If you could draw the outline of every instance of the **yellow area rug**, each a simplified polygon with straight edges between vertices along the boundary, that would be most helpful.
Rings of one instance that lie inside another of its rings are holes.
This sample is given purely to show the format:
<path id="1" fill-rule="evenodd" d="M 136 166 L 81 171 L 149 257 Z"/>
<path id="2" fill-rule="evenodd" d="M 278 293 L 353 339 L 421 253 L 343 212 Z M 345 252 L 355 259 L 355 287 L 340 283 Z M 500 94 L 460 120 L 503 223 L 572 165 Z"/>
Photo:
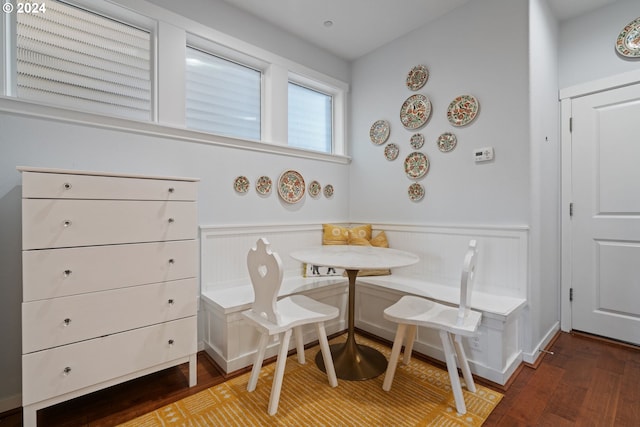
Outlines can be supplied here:
<path id="1" fill-rule="evenodd" d="M 502 398 L 502 394 L 478 385 L 476 393 L 467 392 L 461 377 L 467 410 L 467 415 L 457 415 L 447 372 L 412 357 L 409 366 L 399 363 L 391 390 L 387 392 L 382 390 L 383 374 L 374 379 L 363 381 L 338 380 L 338 387 L 330 388 L 326 375 L 316 367 L 314 360 L 319 347 L 306 349 L 306 365 L 300 365 L 295 355 L 288 357 L 277 415 L 269 416 L 267 411 L 275 362 L 263 367 L 256 390 L 250 394 L 246 389 L 250 372 L 137 418 L 122 425 L 128 427 L 181 426 L 242 426 L 341 426 L 383 427 L 408 426 L 481 426 L 491 412 Z M 390 351 L 388 347 L 359 336 L 357 342 L 380 350 L 388 359 Z M 341 342 L 347 338 L 343 335 L 334 339 L 331 343 Z"/>

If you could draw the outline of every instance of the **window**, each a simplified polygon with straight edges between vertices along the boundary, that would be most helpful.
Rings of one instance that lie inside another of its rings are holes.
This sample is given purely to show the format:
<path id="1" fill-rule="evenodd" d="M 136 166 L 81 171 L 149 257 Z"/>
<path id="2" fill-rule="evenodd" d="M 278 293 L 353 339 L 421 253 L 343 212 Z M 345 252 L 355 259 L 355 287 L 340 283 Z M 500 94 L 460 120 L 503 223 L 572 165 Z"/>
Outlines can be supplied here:
<path id="1" fill-rule="evenodd" d="M 233 137 L 256 140 L 261 140 L 261 72 L 254 69 L 193 48 L 188 46 L 186 58 L 186 124 L 188 128 Z"/>
<path id="2" fill-rule="evenodd" d="M 51 0 L 46 2 L 46 10 L 42 13 L 17 13 L 16 64 L 16 94 L 19 98 L 87 111 L 147 121 L 152 119 L 151 86 L 151 41 L 150 32 L 123 23 L 61 2 Z"/>
<path id="3" fill-rule="evenodd" d="M 288 90 L 288 145 L 290 146 L 328 153 L 332 152 L 333 111 L 332 102 L 332 96 L 308 88 L 289 81 Z"/>

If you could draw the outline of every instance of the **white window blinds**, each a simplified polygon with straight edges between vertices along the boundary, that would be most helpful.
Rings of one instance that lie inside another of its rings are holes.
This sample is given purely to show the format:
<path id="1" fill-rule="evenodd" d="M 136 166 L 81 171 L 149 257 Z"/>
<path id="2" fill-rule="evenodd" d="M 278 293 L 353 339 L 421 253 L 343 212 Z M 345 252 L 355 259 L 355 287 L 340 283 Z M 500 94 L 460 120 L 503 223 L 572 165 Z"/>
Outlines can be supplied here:
<path id="1" fill-rule="evenodd" d="M 188 128 L 233 137 L 256 140 L 261 140 L 261 72 L 254 69 L 216 56 L 188 46 L 186 62 L 186 123 Z"/>
<path id="2" fill-rule="evenodd" d="M 119 116 L 139 120 L 151 120 L 151 52 L 150 33 L 79 8 L 55 1 L 49 0 L 46 4 L 46 12 L 35 14 L 17 14 L 17 97 L 102 114 Z"/>
<path id="3" fill-rule="evenodd" d="M 332 97 L 323 93 L 289 82 L 288 89 L 288 145 L 327 153 L 332 153 Z"/>

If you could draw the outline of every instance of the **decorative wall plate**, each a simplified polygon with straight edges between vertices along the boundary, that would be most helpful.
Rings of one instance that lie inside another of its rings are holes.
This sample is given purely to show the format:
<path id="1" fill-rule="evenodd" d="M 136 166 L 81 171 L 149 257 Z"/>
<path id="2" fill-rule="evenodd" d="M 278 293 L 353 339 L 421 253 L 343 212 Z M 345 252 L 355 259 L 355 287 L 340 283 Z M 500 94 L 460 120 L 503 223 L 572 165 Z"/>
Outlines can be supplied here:
<path id="1" fill-rule="evenodd" d="M 448 152 L 452 150 L 456 147 L 457 143 L 457 137 L 453 134 L 449 132 L 445 132 L 439 136 L 437 141 L 438 147 L 441 152 Z"/>
<path id="2" fill-rule="evenodd" d="M 419 183 L 415 183 L 411 184 L 408 189 L 408 195 L 410 200 L 413 201 L 417 201 L 421 200 L 424 196 L 425 194 L 425 190 L 423 186 Z"/>
<path id="3" fill-rule="evenodd" d="M 249 189 L 250 184 L 248 178 L 245 176 L 238 176 L 234 181 L 234 188 L 236 192 L 241 193 L 246 193 Z"/>
<path id="4" fill-rule="evenodd" d="M 409 89 L 414 91 L 418 90 L 424 86 L 427 81 L 429 76 L 428 69 L 423 65 L 417 65 L 412 68 L 409 72 L 406 79 L 406 84 Z"/>
<path id="5" fill-rule="evenodd" d="M 424 144 L 425 138 L 423 137 L 425 136 L 420 133 L 416 133 L 411 136 L 410 140 L 410 144 L 413 149 L 417 150 L 421 148 Z"/>
<path id="6" fill-rule="evenodd" d="M 394 160 L 398 157 L 399 153 L 399 146 L 394 143 L 390 143 L 385 146 L 384 153 L 386 159 L 392 161 L 390 160 Z"/>
<path id="7" fill-rule="evenodd" d="M 257 179 L 256 186 L 256 190 L 259 194 L 263 195 L 267 195 L 271 192 L 272 186 L 272 179 L 267 176 L 261 176 Z"/>
<path id="8" fill-rule="evenodd" d="M 305 192 L 305 182 L 301 174 L 294 170 L 287 170 L 280 175 L 278 182 L 278 193 L 283 200 L 288 203 L 296 203 L 301 200 Z"/>
<path id="9" fill-rule="evenodd" d="M 373 143 L 377 145 L 381 145 L 388 139 L 390 131 L 390 126 L 388 121 L 384 120 L 379 120 L 374 122 L 370 130 L 370 138 Z"/>
<path id="10" fill-rule="evenodd" d="M 330 184 L 329 184 L 325 186 L 323 191 L 324 195 L 326 198 L 330 198 L 333 196 L 334 192 L 334 187 Z"/>
<path id="11" fill-rule="evenodd" d="M 315 180 L 310 183 L 308 187 L 309 193 L 313 198 L 317 197 L 320 193 L 322 189 L 320 183 Z"/>
<path id="12" fill-rule="evenodd" d="M 400 118 L 402 123 L 405 128 L 410 130 L 419 128 L 425 124 L 431 113 L 431 104 L 428 98 L 421 94 L 415 94 L 406 99 L 402 105 L 400 112 Z"/>
<path id="13" fill-rule="evenodd" d="M 640 16 L 625 26 L 618 36 L 616 43 L 616 49 L 618 53 L 626 57 L 635 58 L 640 58 Z"/>
<path id="14" fill-rule="evenodd" d="M 449 105 L 447 112 L 447 118 L 452 125 L 457 127 L 466 125 L 472 122 L 475 118 L 479 109 L 479 104 L 476 98 L 471 95 L 461 95 L 454 99 Z"/>
<path id="15" fill-rule="evenodd" d="M 428 172 L 429 166 L 429 161 L 426 155 L 420 152 L 411 152 L 406 158 L 404 163 L 404 167 L 406 175 L 411 179 L 418 179 L 424 176 Z"/>

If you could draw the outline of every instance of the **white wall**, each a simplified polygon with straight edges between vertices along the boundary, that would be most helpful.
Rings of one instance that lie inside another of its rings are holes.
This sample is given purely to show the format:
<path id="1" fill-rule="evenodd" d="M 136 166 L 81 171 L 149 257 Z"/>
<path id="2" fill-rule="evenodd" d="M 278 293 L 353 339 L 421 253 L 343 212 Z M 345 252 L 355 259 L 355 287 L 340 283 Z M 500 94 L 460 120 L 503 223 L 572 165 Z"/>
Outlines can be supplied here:
<path id="1" fill-rule="evenodd" d="M 300 152 L 300 157 L 289 155 L 281 150 L 272 153 L 220 145 L 214 142 L 234 143 L 229 139 L 213 139 L 212 143 L 194 141 L 169 136 L 176 134 L 182 137 L 183 133 L 165 127 L 142 126 L 143 131 L 121 130 L 14 113 L 10 101 L 0 98 L 0 325 L 0 412 L 20 406 L 21 378 L 21 309 L 22 291 L 21 252 L 21 178 L 15 167 L 21 165 L 145 174 L 196 177 L 201 179 L 199 186 L 199 223 L 204 225 L 231 224 L 348 222 L 349 168 L 347 159 L 337 161 L 307 158 Z M 286 53 L 286 47 L 294 46 L 295 58 L 286 58 L 308 68 L 314 67 L 337 79 L 348 78 L 349 64 L 264 23 L 259 24 L 261 48 Z M 299 170 L 308 182 L 315 179 L 323 185 L 332 184 L 336 190 L 332 199 L 306 197 L 300 202 L 292 206 L 281 201 L 275 189 L 268 197 L 260 197 L 253 188 L 256 178 L 262 175 L 270 176 L 275 183 L 280 173 L 287 169 Z M 255 18 L 235 10 L 225 25 L 225 29 L 235 26 L 236 37 L 243 37 L 242 27 L 255 27 Z M 220 19 L 221 4 L 189 2 L 188 13 L 194 16 L 216 16 Z M 233 190 L 233 180 L 239 175 L 247 175 L 252 186 L 248 194 L 240 195 Z M 148 10 L 156 8 L 142 1 L 122 0 L 122 4 L 143 6 Z M 185 8 L 185 2 L 176 2 L 175 8 Z M 249 41 L 256 41 L 254 33 Z M 184 24 L 182 20 L 171 25 Z M 212 20 L 216 25 L 223 23 Z"/>
<path id="2" fill-rule="evenodd" d="M 559 35 L 559 87 L 563 88 L 617 74 L 639 69 L 640 63 L 639 59 L 631 59 L 618 55 L 615 49 L 615 43 L 620 32 L 628 23 L 640 16 L 640 0 L 618 0 L 605 7 L 561 23 Z"/>
<path id="3" fill-rule="evenodd" d="M 257 18 L 221 0 L 190 0 L 186 1 L 164 0 L 150 0 L 150 2 L 212 28 L 297 62 L 304 64 L 313 69 L 332 76 L 343 81 L 350 81 L 350 67 L 347 62 L 317 47 L 272 26 L 268 23 Z"/>
<path id="4" fill-rule="evenodd" d="M 560 206 L 560 158 L 558 86 L 558 51 L 557 47 L 558 25 L 545 0 L 531 0 L 529 22 L 530 80 L 530 130 L 531 184 L 529 193 L 531 209 L 530 216 L 529 304 L 528 319 L 530 327 L 525 333 L 523 346 L 525 353 L 525 361 L 534 362 L 538 355 L 538 348 L 558 329 L 560 284 Z"/>
<path id="5" fill-rule="evenodd" d="M 375 222 L 520 225 L 529 223 L 529 136 L 527 0 L 477 0 L 466 4 L 434 22 L 392 42 L 355 61 L 352 72 L 350 139 L 353 161 L 351 167 L 351 218 Z M 416 131 L 404 130 L 399 117 L 400 108 L 405 99 L 415 93 L 406 87 L 405 80 L 410 69 L 417 64 L 425 64 L 431 73 L 428 82 L 417 92 L 429 96 L 433 107 L 431 118 L 424 127 Z M 421 132 L 427 141 L 420 151 L 430 157 L 430 172 L 420 181 L 426 188 L 426 197 L 418 203 L 408 200 L 407 190 L 412 181 L 406 177 L 403 164 L 406 157 L 412 150 L 408 141 L 414 132 Z M 449 103 L 460 94 L 473 94 L 480 102 L 480 111 L 475 121 L 464 128 L 455 128 L 447 122 L 446 113 Z M 400 156 L 394 161 L 386 160 L 383 153 L 384 147 L 372 144 L 369 137 L 370 126 L 378 119 L 387 119 L 391 124 L 390 142 L 400 145 Z M 458 137 L 458 146 L 448 154 L 438 151 L 436 140 L 442 132 L 452 132 Z M 495 160 L 484 164 L 475 164 L 472 155 L 474 149 L 491 145 L 495 150 Z"/>

